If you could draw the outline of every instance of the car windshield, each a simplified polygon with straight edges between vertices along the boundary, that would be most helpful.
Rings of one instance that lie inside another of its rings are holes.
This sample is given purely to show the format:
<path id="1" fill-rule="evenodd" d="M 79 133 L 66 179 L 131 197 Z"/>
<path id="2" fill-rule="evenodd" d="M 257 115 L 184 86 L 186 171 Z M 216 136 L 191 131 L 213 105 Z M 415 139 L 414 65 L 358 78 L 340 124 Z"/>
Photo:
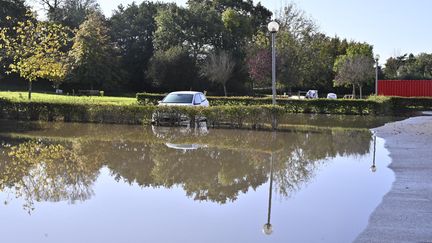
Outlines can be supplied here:
<path id="1" fill-rule="evenodd" d="M 170 94 L 166 96 L 162 102 L 165 103 L 192 103 L 193 98 L 193 94 Z"/>

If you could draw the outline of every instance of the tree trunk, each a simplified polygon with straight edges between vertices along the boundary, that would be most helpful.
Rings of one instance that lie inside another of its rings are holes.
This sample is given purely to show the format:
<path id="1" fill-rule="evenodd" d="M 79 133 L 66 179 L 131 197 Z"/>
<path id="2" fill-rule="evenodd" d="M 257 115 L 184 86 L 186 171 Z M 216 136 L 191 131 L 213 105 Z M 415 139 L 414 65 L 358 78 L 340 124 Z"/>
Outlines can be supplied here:
<path id="1" fill-rule="evenodd" d="M 362 99 L 362 85 L 359 85 L 360 99 Z"/>
<path id="2" fill-rule="evenodd" d="M 227 85 L 223 84 L 224 92 L 225 97 L 227 97 L 227 93 L 226 86 Z"/>
<path id="3" fill-rule="evenodd" d="M 352 96 L 353 94 L 353 98 L 354 100 L 356 95 L 355 90 L 355 85 L 353 85 L 353 91 Z"/>
<path id="4" fill-rule="evenodd" d="M 32 81 L 29 81 L 28 97 L 29 100 L 31 100 L 32 88 Z"/>

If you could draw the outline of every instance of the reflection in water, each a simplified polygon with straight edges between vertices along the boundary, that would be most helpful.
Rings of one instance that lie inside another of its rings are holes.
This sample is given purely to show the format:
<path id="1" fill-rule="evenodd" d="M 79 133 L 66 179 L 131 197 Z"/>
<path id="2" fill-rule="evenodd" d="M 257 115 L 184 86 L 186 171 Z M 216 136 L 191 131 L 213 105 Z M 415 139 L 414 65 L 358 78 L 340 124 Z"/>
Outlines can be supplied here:
<path id="1" fill-rule="evenodd" d="M 6 160 L 0 161 L 0 191 L 5 191 L 15 195 L 15 197 L 24 199 L 26 203 L 22 206 L 29 212 L 34 209 L 34 201 L 48 201 L 52 202 L 65 201 L 72 203 L 89 199 L 93 194 L 91 186 L 97 177 L 100 167 L 97 163 L 89 161 L 86 156 L 81 153 L 81 143 L 74 143 L 69 145 L 57 144 L 50 144 L 34 140 L 20 143 L 14 146 L 7 146 L 7 152 Z"/>
<path id="2" fill-rule="evenodd" d="M 374 131 L 373 138 L 373 162 L 371 167 L 370 168 L 371 172 L 375 173 L 377 170 L 376 163 L 375 158 L 376 160 L 376 134 Z"/>
<path id="3" fill-rule="evenodd" d="M 101 169 L 106 166 L 116 180 L 138 185 L 142 187 L 162 187 L 166 188 L 181 187 L 187 196 L 199 201 L 209 201 L 223 204 L 237 200 L 239 195 L 255 189 L 269 181 L 270 186 L 269 195 L 268 219 L 264 229 L 265 234 L 271 233 L 270 215 L 273 184 L 280 195 L 289 197 L 299 190 L 313 178 L 318 168 L 324 164 L 326 160 L 337 156 L 364 155 L 368 153 L 371 137 L 369 130 L 348 130 L 296 131 L 284 133 L 226 130 L 208 130 L 204 128 L 150 128 L 119 126 L 114 129 L 107 129 L 103 127 L 74 124 L 56 124 L 51 127 L 42 124 L 38 129 L 25 131 L 18 134 L 2 133 L 0 139 L 13 146 L 0 146 L 0 191 L 7 192 L 25 200 L 25 208 L 30 211 L 34 208 L 34 202 L 48 201 L 52 202 L 67 201 L 71 203 L 90 199 L 94 193 L 92 187 Z"/>
<path id="4" fill-rule="evenodd" d="M 265 225 L 264 223 L 263 229 L 263 233 L 267 235 L 269 235 L 273 233 L 272 225 L 270 221 L 271 221 L 271 208 L 272 202 L 271 204 L 272 198 L 272 194 L 273 188 L 272 190 L 273 182 L 273 155 L 272 153 L 270 160 L 270 176 L 269 189 L 268 208 L 267 221 Z"/>

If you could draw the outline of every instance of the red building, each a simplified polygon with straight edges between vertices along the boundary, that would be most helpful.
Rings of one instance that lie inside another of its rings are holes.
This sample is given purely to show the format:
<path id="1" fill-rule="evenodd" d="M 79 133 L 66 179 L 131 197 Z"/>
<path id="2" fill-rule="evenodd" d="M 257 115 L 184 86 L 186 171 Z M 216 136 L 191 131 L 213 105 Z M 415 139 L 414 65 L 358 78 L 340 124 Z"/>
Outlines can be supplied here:
<path id="1" fill-rule="evenodd" d="M 378 80 L 378 95 L 389 96 L 414 97 L 432 97 L 432 80 Z"/>

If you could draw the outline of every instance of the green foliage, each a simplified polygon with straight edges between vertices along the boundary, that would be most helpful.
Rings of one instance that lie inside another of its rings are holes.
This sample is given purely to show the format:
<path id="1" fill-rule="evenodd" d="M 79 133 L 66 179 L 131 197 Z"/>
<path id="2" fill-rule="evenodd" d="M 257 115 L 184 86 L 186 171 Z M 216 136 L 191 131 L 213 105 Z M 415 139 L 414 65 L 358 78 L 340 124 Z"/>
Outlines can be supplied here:
<path id="1" fill-rule="evenodd" d="M 68 80 L 73 83 L 78 83 L 81 89 L 94 89 L 113 90 L 117 88 L 122 76 L 118 69 L 118 55 L 117 51 L 112 44 L 109 34 L 109 29 L 105 20 L 101 14 L 94 12 L 88 16 L 86 20 L 80 27 L 74 38 L 74 43 L 70 52 L 70 56 L 73 60 L 71 67 L 69 79 Z"/>
<path id="2" fill-rule="evenodd" d="M 333 65 L 333 70 L 337 73 L 334 82 L 335 86 L 353 86 L 353 96 L 355 96 L 355 88 L 357 85 L 360 89 L 360 96 L 362 99 L 362 87 L 370 83 L 374 78 L 374 71 L 373 64 L 374 66 L 373 53 L 373 47 L 366 43 L 362 43 L 350 42 L 347 50 L 347 54 L 338 56 Z"/>
<path id="3" fill-rule="evenodd" d="M 156 23 L 154 19 L 159 9 L 163 8 L 163 5 L 153 3 L 144 1 L 139 6 L 134 3 L 127 6 L 128 7 L 119 6 L 110 19 L 111 29 L 111 35 L 116 45 L 119 49 L 121 57 L 121 67 L 126 73 L 126 81 L 124 85 L 130 90 L 135 92 L 149 89 L 152 85 L 150 80 L 146 77 L 145 73 L 147 72 L 150 59 L 154 54 L 154 48 L 153 43 L 154 37 L 153 35 L 156 29 Z"/>
<path id="4" fill-rule="evenodd" d="M 408 55 L 406 54 L 402 56 L 396 57 L 390 57 L 386 62 L 384 70 L 384 74 L 386 79 L 398 79 L 413 80 L 432 79 L 432 54 L 422 53 L 416 56 L 412 54 Z"/>
<path id="5" fill-rule="evenodd" d="M 86 20 L 86 18 L 90 13 L 99 11 L 99 5 L 96 0 L 64 0 L 60 10 L 59 9 L 61 16 L 60 23 L 71 28 L 76 29 Z"/>
<path id="6" fill-rule="evenodd" d="M 221 20 L 217 13 L 214 9 L 204 5 L 198 4 L 200 5 L 193 5 L 188 9 L 172 5 L 167 8 L 160 10 L 155 18 L 157 25 L 154 42 L 156 50 L 165 51 L 176 46 L 182 46 L 195 58 L 196 62 L 200 56 L 208 53 L 208 50 L 218 46 L 220 42 L 219 34 L 223 25 Z"/>
<path id="7" fill-rule="evenodd" d="M 148 112 L 148 110 L 144 107 L 136 105 L 121 105 L 82 103 L 40 102 L 41 101 L 33 102 L 17 101 L 5 99 L 0 99 L 0 117 L 3 118 L 21 120 L 36 120 L 53 121 L 76 122 L 110 123 L 125 124 L 143 124 L 143 119 Z"/>
<path id="8" fill-rule="evenodd" d="M 305 100 L 283 99 L 277 99 L 278 105 L 284 108 L 284 111 L 288 113 L 310 113 L 333 114 L 373 115 L 391 114 L 394 109 L 387 99 L 383 100 L 335 100 L 323 99 Z M 225 106 L 266 106 L 271 105 L 273 99 L 269 98 L 237 97 L 215 97 L 209 96 L 207 97 L 212 107 Z M 138 103 L 145 105 L 155 105 L 158 101 L 162 100 L 164 96 L 162 95 L 148 94 L 145 93 L 141 94 L 137 94 Z"/>
<path id="9" fill-rule="evenodd" d="M 150 61 L 149 69 L 147 74 L 149 78 L 153 80 L 155 86 L 163 90 L 188 90 L 196 86 L 197 69 L 195 65 L 195 61 L 193 59 L 184 48 L 180 46 L 176 46 L 164 51 L 157 51 Z"/>

